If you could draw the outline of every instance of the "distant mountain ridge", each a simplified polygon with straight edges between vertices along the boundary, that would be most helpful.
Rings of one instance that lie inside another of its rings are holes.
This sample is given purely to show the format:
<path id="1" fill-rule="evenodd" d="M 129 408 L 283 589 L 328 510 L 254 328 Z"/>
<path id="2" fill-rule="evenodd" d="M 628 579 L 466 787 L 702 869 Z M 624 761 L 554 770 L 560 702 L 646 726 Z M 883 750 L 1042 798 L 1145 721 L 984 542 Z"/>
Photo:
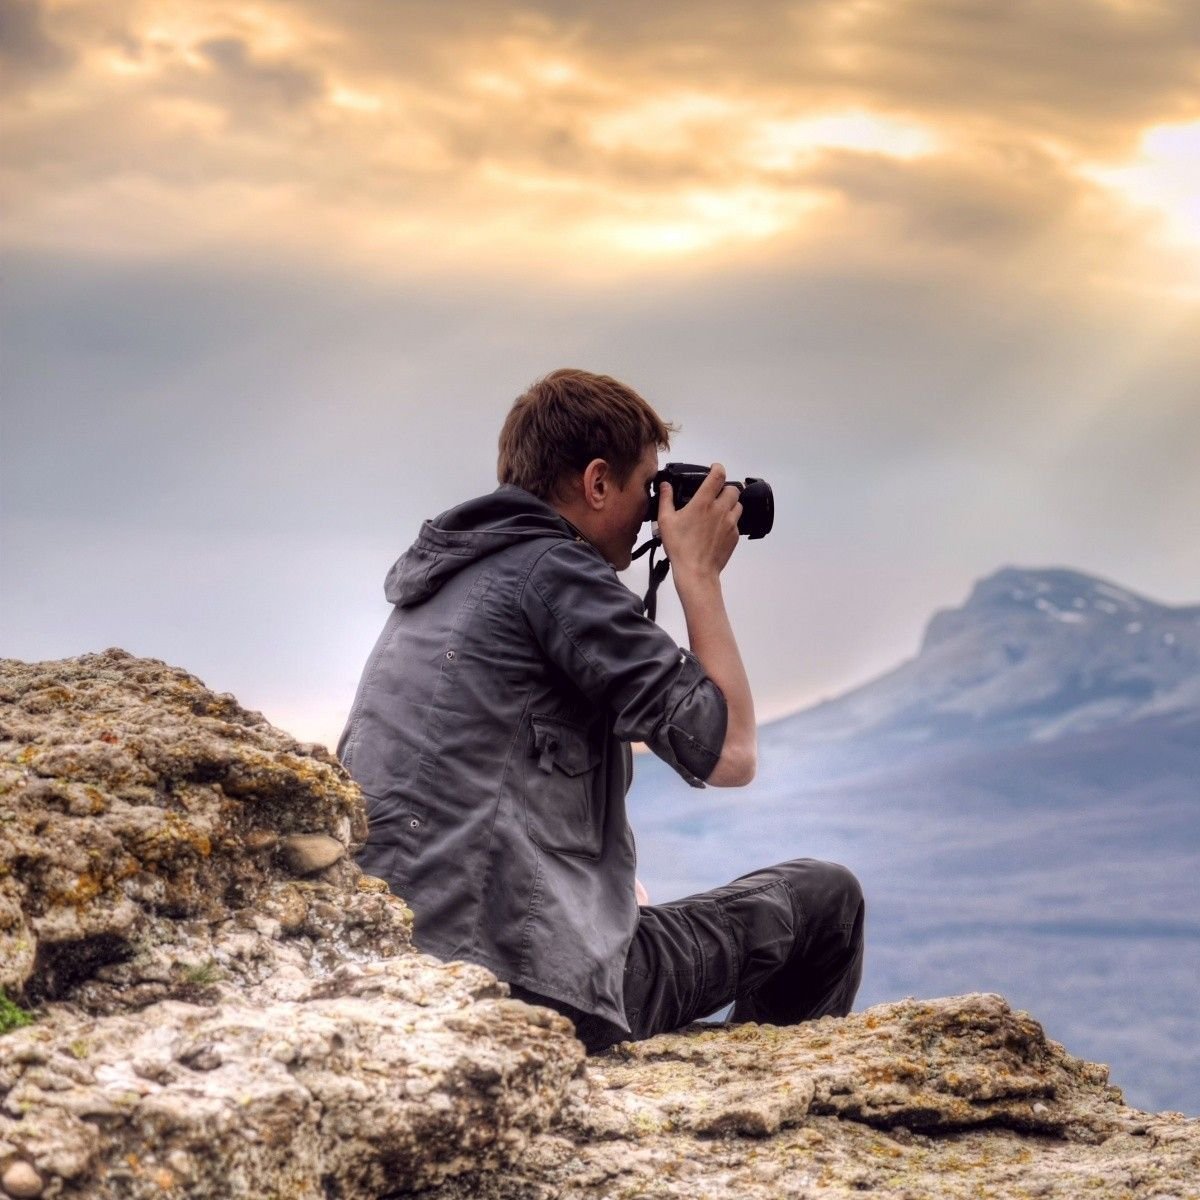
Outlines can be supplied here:
<path id="1" fill-rule="evenodd" d="M 765 735 L 793 746 L 821 746 L 828 752 L 841 744 L 871 742 L 901 748 L 962 739 L 986 743 L 1041 742 L 1150 719 L 1200 716 L 1200 605 L 1175 607 L 1160 604 L 1102 579 L 1064 568 L 1035 569 L 1006 567 L 977 583 L 963 606 L 937 612 L 928 623 L 918 655 L 863 686 L 763 727 Z"/>

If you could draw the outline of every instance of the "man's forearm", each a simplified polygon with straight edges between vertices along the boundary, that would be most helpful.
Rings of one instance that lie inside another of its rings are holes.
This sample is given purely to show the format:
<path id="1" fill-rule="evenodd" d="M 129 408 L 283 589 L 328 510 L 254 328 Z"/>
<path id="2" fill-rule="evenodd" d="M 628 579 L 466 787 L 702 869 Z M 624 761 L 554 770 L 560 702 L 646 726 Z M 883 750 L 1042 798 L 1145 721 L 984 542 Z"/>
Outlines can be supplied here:
<path id="1" fill-rule="evenodd" d="M 754 773 L 757 754 L 757 734 L 751 689 L 726 610 L 719 576 L 691 576 L 685 573 L 675 575 L 675 584 L 686 619 L 690 648 L 724 695 L 728 711 L 728 722 L 722 759 L 709 781 L 720 785 L 748 782 Z"/>

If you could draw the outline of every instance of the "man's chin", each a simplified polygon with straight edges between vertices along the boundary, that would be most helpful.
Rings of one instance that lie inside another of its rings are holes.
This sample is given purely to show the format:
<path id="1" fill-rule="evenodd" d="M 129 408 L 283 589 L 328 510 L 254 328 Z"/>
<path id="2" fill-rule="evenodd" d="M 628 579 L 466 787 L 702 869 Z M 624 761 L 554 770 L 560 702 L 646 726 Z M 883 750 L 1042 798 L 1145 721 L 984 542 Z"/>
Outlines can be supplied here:
<path id="1" fill-rule="evenodd" d="M 606 557 L 609 563 L 616 571 L 621 572 L 626 570 L 631 566 L 633 558 L 633 553 L 636 546 L 636 536 L 633 541 L 616 555 L 612 557 Z"/>

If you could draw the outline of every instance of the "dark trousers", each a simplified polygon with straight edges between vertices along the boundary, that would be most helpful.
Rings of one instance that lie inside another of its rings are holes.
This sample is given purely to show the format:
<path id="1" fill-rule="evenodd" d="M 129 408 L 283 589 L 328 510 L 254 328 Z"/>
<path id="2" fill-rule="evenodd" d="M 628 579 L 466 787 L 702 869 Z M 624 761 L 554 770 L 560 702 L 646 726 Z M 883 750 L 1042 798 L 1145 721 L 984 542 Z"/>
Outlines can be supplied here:
<path id="1" fill-rule="evenodd" d="M 665 904 L 642 907 L 624 972 L 624 1003 L 632 1034 L 628 1035 L 607 1021 L 513 985 L 513 996 L 556 1009 L 571 1018 L 590 1054 L 630 1037 L 637 1040 L 672 1030 L 734 1004 L 727 1023 L 756 1022 L 783 1026 L 826 1015 L 845 1016 L 850 1010 L 862 976 L 864 903 L 858 880 L 843 866 L 811 859 L 798 859 L 752 872 L 722 887 Z"/>

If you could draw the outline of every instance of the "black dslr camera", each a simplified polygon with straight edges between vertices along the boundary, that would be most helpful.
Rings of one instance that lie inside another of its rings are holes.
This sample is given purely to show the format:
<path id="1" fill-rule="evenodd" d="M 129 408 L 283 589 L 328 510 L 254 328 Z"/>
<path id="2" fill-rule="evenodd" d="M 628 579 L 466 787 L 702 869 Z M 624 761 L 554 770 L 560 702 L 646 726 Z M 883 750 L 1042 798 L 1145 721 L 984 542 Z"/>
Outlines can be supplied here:
<path id="1" fill-rule="evenodd" d="M 742 511 L 738 524 L 738 533 L 753 539 L 760 539 L 772 530 L 774 509 L 772 488 L 764 480 L 748 477 L 745 482 L 727 480 L 725 485 L 739 488 Z M 693 496 L 710 471 L 710 467 L 685 463 L 669 463 L 651 480 L 651 492 L 647 520 L 657 521 L 660 483 L 667 482 L 671 483 L 675 509 L 682 508 Z"/>

